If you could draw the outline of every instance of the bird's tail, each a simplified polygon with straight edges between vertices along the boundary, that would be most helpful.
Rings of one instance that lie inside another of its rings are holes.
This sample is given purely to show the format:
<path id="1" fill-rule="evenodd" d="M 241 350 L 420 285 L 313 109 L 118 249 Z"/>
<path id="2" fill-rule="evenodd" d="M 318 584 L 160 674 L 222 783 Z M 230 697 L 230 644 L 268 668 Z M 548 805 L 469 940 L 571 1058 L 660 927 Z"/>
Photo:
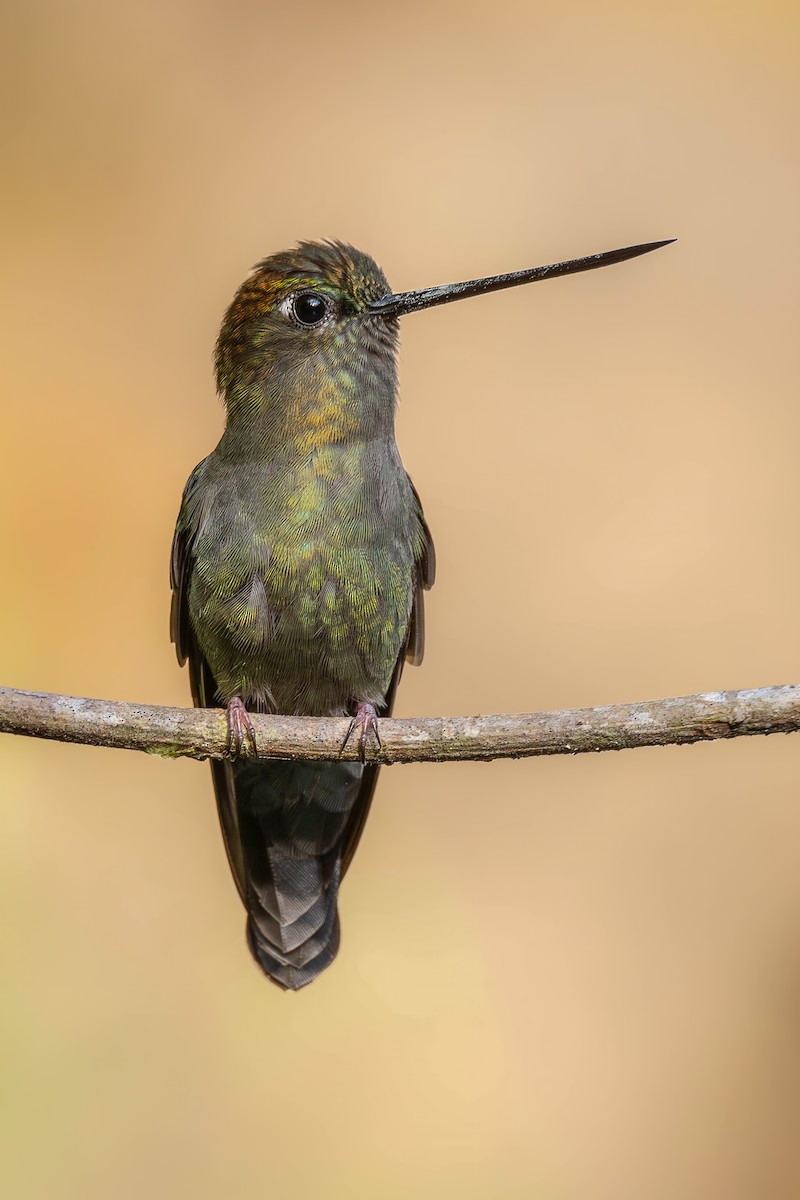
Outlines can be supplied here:
<path id="1" fill-rule="evenodd" d="M 283 988 L 296 990 L 313 981 L 334 959 L 339 948 L 338 888 L 362 830 L 374 788 L 377 768 L 350 762 L 326 763 L 241 760 L 233 763 L 214 762 L 213 769 L 221 822 L 232 870 L 248 914 L 247 937 L 252 955 L 270 979 Z"/>

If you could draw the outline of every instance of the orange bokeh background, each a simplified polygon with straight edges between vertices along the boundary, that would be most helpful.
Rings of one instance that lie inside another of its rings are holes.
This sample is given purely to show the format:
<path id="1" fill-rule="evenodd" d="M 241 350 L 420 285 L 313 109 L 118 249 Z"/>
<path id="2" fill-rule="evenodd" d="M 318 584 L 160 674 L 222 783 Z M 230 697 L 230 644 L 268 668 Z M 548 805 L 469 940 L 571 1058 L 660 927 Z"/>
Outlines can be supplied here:
<path id="1" fill-rule="evenodd" d="M 210 356 L 221 313 L 253 261 L 302 237 L 340 236 L 373 254 L 403 290 L 676 235 L 679 243 L 635 263 L 407 318 L 402 326 L 400 444 L 436 536 L 440 576 L 429 603 L 427 662 L 404 676 L 398 714 L 444 714 L 576 707 L 797 679 L 800 497 L 797 331 L 800 266 L 798 8 L 782 3 L 639 5 L 623 2 L 300 5 L 29 0 L 7 6 L 1 82 L 5 132 L 0 301 L 3 305 L 0 650 L 5 685 L 179 705 L 189 693 L 167 638 L 167 556 L 183 482 L 222 430 Z M 243 918 L 218 833 L 207 766 L 8 737 L 0 742 L 2 941 L 2 1193 L 16 1197 L 404 1197 L 729 1200 L 800 1195 L 800 762 L 794 738 L 752 739 L 681 749 L 488 765 L 397 767 L 385 772 L 367 832 L 342 894 L 343 948 L 337 964 L 305 993 L 284 996 L 258 975 L 244 946 Z"/>

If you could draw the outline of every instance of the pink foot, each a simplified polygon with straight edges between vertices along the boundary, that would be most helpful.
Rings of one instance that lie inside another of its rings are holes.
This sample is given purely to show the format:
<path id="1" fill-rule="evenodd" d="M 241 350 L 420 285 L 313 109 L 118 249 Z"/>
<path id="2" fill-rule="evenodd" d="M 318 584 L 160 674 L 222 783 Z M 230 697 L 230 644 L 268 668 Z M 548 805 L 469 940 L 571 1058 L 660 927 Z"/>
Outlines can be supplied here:
<path id="1" fill-rule="evenodd" d="M 228 704 L 226 712 L 228 732 L 227 741 L 227 753 L 234 758 L 241 758 L 246 740 L 253 755 L 257 754 L 255 731 L 244 703 L 240 697 L 233 697 Z"/>
<path id="2" fill-rule="evenodd" d="M 343 751 L 354 733 L 358 729 L 359 749 L 359 756 L 362 762 L 366 762 L 366 748 L 369 732 L 374 735 L 378 748 L 381 749 L 382 745 L 379 733 L 376 709 L 371 704 L 363 703 L 358 706 L 356 714 L 352 719 L 341 748 Z"/>

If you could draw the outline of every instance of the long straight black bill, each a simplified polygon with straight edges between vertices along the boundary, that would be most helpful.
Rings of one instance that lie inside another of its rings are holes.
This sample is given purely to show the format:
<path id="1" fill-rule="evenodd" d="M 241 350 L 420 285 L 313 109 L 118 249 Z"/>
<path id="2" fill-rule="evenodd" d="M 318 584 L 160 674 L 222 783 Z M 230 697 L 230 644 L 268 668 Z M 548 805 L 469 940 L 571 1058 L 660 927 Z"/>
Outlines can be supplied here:
<path id="1" fill-rule="evenodd" d="M 396 316 L 470 297 L 546 279 L 592 270 L 640 256 L 672 243 L 677 239 L 665 240 L 623 248 L 563 262 L 475 280 L 385 296 L 368 304 L 368 311 L 385 317 Z"/>

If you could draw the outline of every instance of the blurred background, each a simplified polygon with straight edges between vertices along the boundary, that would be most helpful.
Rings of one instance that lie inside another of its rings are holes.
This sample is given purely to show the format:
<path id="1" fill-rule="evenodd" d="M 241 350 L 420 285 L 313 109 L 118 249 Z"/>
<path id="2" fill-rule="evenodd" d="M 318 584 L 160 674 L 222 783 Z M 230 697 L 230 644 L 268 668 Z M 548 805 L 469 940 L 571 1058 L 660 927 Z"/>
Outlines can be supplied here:
<path id="1" fill-rule="evenodd" d="M 339 236 L 376 256 L 396 289 L 427 286 L 677 235 L 678 244 L 631 264 L 408 317 L 402 323 L 400 444 L 435 534 L 440 559 L 424 667 L 404 676 L 398 715 L 556 709 L 787 682 L 798 677 L 798 444 L 798 8 L 785 3 L 536 3 L 277 4 L 212 0 L 107 4 L 94 0 L 9 2 L 3 40 L 2 353 L 0 676 L 7 686 L 171 704 L 188 702 L 188 682 L 168 641 L 167 557 L 183 483 L 223 428 L 210 365 L 220 314 L 254 261 L 303 237 Z M 343 943 L 338 963 L 306 992 L 282 995 L 253 966 L 217 826 L 207 765 L 6 737 L 0 745 L 2 1193 L 15 1197 L 330 1197 L 793 1198 L 800 1194 L 800 742 L 789 737 L 508 764 L 395 767 L 385 772 L 364 840 L 342 893 Z"/>

